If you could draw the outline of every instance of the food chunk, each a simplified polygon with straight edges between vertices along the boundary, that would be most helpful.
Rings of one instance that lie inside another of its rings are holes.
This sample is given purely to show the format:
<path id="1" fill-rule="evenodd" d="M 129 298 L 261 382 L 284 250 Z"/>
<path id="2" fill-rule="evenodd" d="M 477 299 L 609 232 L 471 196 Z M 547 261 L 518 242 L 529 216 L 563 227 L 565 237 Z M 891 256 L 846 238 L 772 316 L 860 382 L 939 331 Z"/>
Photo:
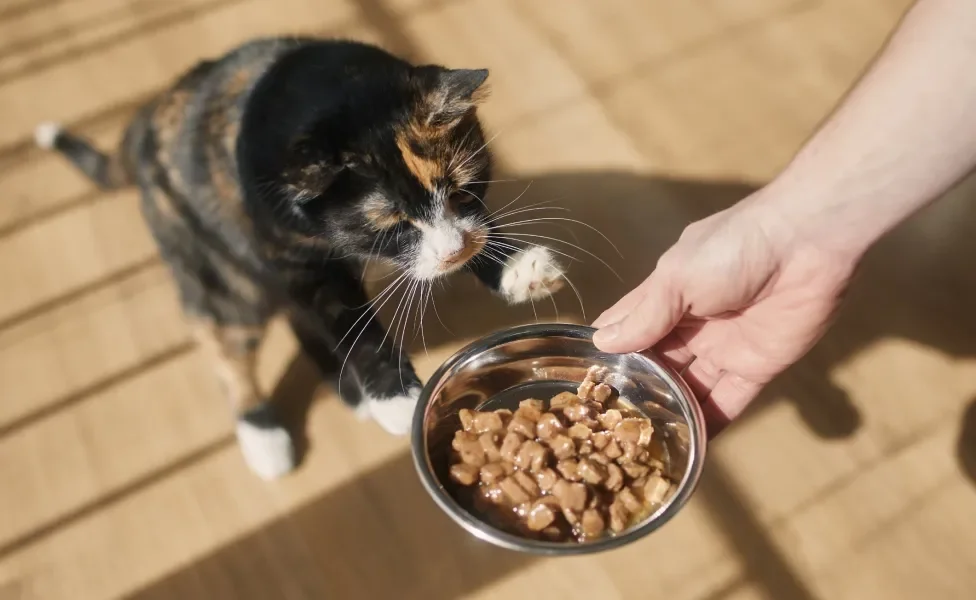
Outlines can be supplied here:
<path id="1" fill-rule="evenodd" d="M 542 416 L 542 412 L 544 404 L 542 400 L 534 399 L 528 399 L 520 402 L 519 407 L 514 414 L 515 417 L 519 417 L 529 421 L 535 424 Z"/>
<path id="2" fill-rule="evenodd" d="M 602 483 L 608 477 L 608 469 L 596 462 L 586 459 L 582 459 L 578 464 L 577 471 L 584 482 L 595 485 Z"/>
<path id="3" fill-rule="evenodd" d="M 620 411 L 616 409 L 609 409 L 597 417 L 601 425 L 607 430 L 612 430 L 624 419 Z"/>
<path id="4" fill-rule="evenodd" d="M 613 389 L 608 385 L 604 383 L 600 383 L 595 385 L 592 391 L 593 400 L 601 404 L 605 403 L 609 400 L 613 393 Z"/>
<path id="5" fill-rule="evenodd" d="M 610 506 L 609 510 L 610 522 L 610 529 L 616 533 L 620 533 L 626 529 L 630 515 L 629 512 L 619 500 L 615 500 Z"/>
<path id="6" fill-rule="evenodd" d="M 511 477 L 527 494 L 533 498 L 539 497 L 541 491 L 538 485 L 534 479 L 523 471 L 516 471 Z"/>
<path id="7" fill-rule="evenodd" d="M 560 479 L 560 477 L 554 470 L 547 468 L 536 473 L 536 481 L 540 489 L 544 492 L 549 492 Z"/>
<path id="8" fill-rule="evenodd" d="M 606 465 L 607 472 L 607 476 L 604 482 L 605 487 L 609 490 L 615 492 L 620 491 L 624 485 L 625 475 L 621 468 L 615 464 L 610 464 Z"/>
<path id="9" fill-rule="evenodd" d="M 663 501 L 670 488 L 670 484 L 659 475 L 652 475 L 647 481 L 644 487 L 644 498 L 646 502 L 653 504 L 658 504 Z"/>
<path id="10" fill-rule="evenodd" d="M 640 440 L 641 434 L 640 420 L 631 418 L 623 420 L 613 428 L 613 434 L 616 440 L 620 443 L 636 443 Z"/>
<path id="11" fill-rule="evenodd" d="M 581 404 L 581 399 L 575 394 L 571 392 L 563 392 L 550 399 L 550 408 L 553 410 L 561 410 L 571 406 Z"/>
<path id="12" fill-rule="evenodd" d="M 514 464 L 519 468 L 533 472 L 541 471 L 545 466 L 548 456 L 548 450 L 541 444 L 533 440 L 528 440 L 522 444 L 515 458 Z"/>
<path id="13" fill-rule="evenodd" d="M 478 440 L 487 462 L 498 462 L 501 458 L 500 448 L 498 440 L 500 434 L 496 432 L 483 433 L 478 439 Z"/>
<path id="14" fill-rule="evenodd" d="M 499 482 L 498 486 L 512 504 L 516 505 L 524 503 L 532 499 L 526 491 L 518 483 L 513 476 L 504 479 Z"/>
<path id="15" fill-rule="evenodd" d="M 450 477 L 455 481 L 463 485 L 471 485 L 477 480 L 479 473 L 478 467 L 465 463 L 460 463 L 453 465 L 450 469 Z"/>
<path id="16" fill-rule="evenodd" d="M 498 462 L 494 462 L 482 466 L 479 474 L 481 483 L 488 485 L 495 484 L 507 475 L 505 468 Z"/>
<path id="17" fill-rule="evenodd" d="M 553 494 L 557 499 L 562 507 L 573 511 L 580 512 L 586 508 L 587 492 L 586 486 L 581 483 L 571 483 L 567 481 L 560 481 L 553 487 Z"/>
<path id="18" fill-rule="evenodd" d="M 562 411 L 566 418 L 573 422 L 578 422 L 587 419 L 591 416 L 591 411 L 590 407 L 584 404 L 576 404 L 574 405 L 568 406 Z"/>
<path id="19" fill-rule="evenodd" d="M 551 413 L 546 413 L 540 417 L 536 424 L 536 434 L 538 438 L 545 440 L 551 439 L 562 432 L 564 428 L 562 423 L 557 416 Z"/>
<path id="20" fill-rule="evenodd" d="M 633 480 L 636 480 L 644 477 L 649 473 L 650 469 L 648 466 L 632 462 L 627 464 L 623 464 L 621 467 L 627 476 Z"/>
<path id="21" fill-rule="evenodd" d="M 582 423 L 576 423 L 568 429 L 567 433 L 570 438 L 581 440 L 586 440 L 590 438 L 593 433 L 591 429 L 586 425 Z"/>
<path id="22" fill-rule="evenodd" d="M 588 509 L 584 511 L 580 520 L 580 528 L 583 535 L 588 538 L 592 538 L 597 536 L 604 532 L 605 528 L 605 522 L 599 511 L 595 509 Z"/>
<path id="23" fill-rule="evenodd" d="M 513 432 L 528 438 L 534 437 L 535 433 L 535 423 L 524 417 L 516 413 L 508 424 L 508 431 Z"/>
<path id="24" fill-rule="evenodd" d="M 578 461 L 571 459 L 561 460 L 557 465 L 556 468 L 560 475 L 566 480 L 573 482 L 582 480 L 578 470 Z"/>
<path id="25" fill-rule="evenodd" d="M 528 511 L 525 522 L 529 529 L 533 531 L 540 531 L 552 524 L 555 520 L 556 514 L 552 506 L 542 500 L 538 500 Z"/>
<path id="26" fill-rule="evenodd" d="M 515 432 L 509 432 L 504 438 L 500 450 L 501 457 L 506 461 L 511 463 L 515 463 L 516 454 L 526 438 Z"/>
<path id="27" fill-rule="evenodd" d="M 565 435 L 558 435 L 548 441 L 549 448 L 551 448 L 554 456 L 560 460 L 574 457 L 576 454 L 576 445 L 572 439 Z"/>

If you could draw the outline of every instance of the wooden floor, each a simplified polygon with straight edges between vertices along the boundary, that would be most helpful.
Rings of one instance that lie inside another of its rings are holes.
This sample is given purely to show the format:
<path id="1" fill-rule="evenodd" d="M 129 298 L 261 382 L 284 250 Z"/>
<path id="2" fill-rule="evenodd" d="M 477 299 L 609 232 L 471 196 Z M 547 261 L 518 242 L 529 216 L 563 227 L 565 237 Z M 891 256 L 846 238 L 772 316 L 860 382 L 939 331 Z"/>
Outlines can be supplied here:
<path id="1" fill-rule="evenodd" d="M 375 41 L 416 60 L 492 69 L 493 98 L 484 110 L 503 175 L 491 199 L 506 203 L 533 182 L 521 202 L 554 200 L 612 236 L 625 259 L 584 227 L 549 230 L 612 263 L 624 284 L 584 253 L 570 271 L 590 319 L 643 277 L 686 222 L 735 201 L 773 175 L 861 71 L 907 5 L 907 0 L 226 0 L 0 0 L 0 500 L 0 599 L 412 599 L 501 598 L 730 600 L 974 598 L 976 583 L 976 181 L 968 184 L 885 241 L 871 256 L 840 321 L 827 338 L 712 447 L 704 481 L 688 509 L 659 533 L 621 551 L 589 558 L 542 560 L 495 550 L 475 542 L 440 514 L 415 480 L 405 440 L 391 439 L 372 423 L 360 423 L 317 383 L 280 326 L 264 347 L 262 371 L 268 390 L 292 404 L 299 423 L 306 408 L 309 452 L 298 473 L 274 484 L 260 482 L 244 469 L 219 390 L 181 320 L 171 285 L 140 219 L 133 191 L 100 194 L 59 160 L 32 149 L 31 130 L 38 120 L 57 119 L 104 143 L 112 143 L 135 106 L 190 64 L 257 35 L 316 32 Z M 533 319 L 531 308 L 512 312 L 461 277 L 440 295 L 438 307 L 450 331 L 428 316 L 425 329 L 429 353 L 415 343 L 416 360 L 424 376 L 462 342 L 499 326 Z M 561 319 L 584 320 L 575 297 L 567 291 L 556 298 Z M 538 306 L 540 318 L 554 318 L 552 304 Z"/>

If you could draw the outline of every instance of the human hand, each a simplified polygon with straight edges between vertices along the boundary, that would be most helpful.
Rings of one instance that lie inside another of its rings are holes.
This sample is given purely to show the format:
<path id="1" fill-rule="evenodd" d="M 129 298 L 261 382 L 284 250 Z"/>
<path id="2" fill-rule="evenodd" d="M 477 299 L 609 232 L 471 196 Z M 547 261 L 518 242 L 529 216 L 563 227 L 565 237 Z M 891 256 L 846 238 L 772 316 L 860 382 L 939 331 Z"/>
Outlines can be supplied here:
<path id="1" fill-rule="evenodd" d="M 651 275 L 593 322 L 599 330 L 593 340 L 601 350 L 611 352 L 641 351 L 653 347 L 676 369 L 687 369 L 684 375 L 703 407 L 711 437 L 738 415 L 768 382 L 804 355 L 825 332 L 857 261 L 855 257 L 831 251 L 806 241 L 783 215 L 761 199 L 761 192 L 732 207 L 688 226 L 675 244 L 663 254 Z"/>

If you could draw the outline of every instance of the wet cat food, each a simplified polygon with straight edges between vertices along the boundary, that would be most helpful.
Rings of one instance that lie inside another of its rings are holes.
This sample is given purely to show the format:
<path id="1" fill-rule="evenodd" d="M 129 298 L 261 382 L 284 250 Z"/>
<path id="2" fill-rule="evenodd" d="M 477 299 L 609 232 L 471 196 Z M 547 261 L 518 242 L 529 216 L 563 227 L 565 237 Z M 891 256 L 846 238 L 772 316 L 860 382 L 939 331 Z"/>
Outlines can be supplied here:
<path id="1" fill-rule="evenodd" d="M 656 442 L 651 421 L 619 399 L 615 390 L 604 381 L 608 370 L 591 366 L 576 393 L 563 392 L 545 402 L 539 399 L 524 399 L 515 410 L 476 411 L 464 409 L 459 414 L 461 424 L 452 441 L 450 477 L 458 486 L 458 498 L 495 527 L 524 536 L 558 542 L 582 542 L 622 532 L 646 517 L 669 497 L 674 485 L 664 474 L 662 446 Z"/>

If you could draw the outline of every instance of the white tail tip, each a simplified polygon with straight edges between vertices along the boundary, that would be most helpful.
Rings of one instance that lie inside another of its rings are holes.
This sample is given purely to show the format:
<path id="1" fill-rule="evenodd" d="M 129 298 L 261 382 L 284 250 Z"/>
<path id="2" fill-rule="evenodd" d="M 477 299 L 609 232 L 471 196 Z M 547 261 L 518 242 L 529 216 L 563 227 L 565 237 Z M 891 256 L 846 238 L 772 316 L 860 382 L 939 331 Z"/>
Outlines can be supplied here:
<path id="1" fill-rule="evenodd" d="M 59 124 L 52 122 L 46 122 L 38 125 L 35 129 L 35 140 L 37 145 L 44 149 L 53 149 L 62 129 Z"/>

